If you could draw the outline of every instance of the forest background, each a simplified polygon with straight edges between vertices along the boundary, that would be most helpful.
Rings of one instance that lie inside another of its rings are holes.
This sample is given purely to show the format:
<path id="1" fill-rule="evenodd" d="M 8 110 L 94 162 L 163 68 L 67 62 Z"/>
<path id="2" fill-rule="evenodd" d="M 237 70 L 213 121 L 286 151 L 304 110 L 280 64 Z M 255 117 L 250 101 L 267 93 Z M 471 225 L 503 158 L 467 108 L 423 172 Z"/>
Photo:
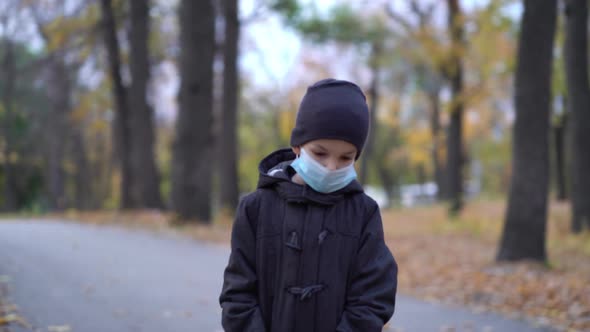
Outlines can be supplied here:
<path id="1" fill-rule="evenodd" d="M 387 235 L 398 241 L 403 261 L 405 239 L 423 226 L 427 236 L 466 233 L 470 239 L 486 238 L 491 244 L 482 262 L 533 260 L 545 265 L 540 278 L 556 273 L 588 271 L 590 252 L 590 90 L 588 82 L 588 0 L 366 1 L 228 0 L 220 1 L 100 0 L 8 0 L 0 2 L 0 203 L 3 213 L 47 214 L 86 211 L 158 211 L 166 215 L 166 220 L 178 225 L 211 224 L 232 214 L 241 195 L 256 189 L 258 161 L 276 148 L 287 147 L 300 100 L 310 84 L 328 76 L 357 82 L 366 93 L 371 113 L 371 133 L 357 168 L 361 184 L 382 205 Z M 539 315 L 579 327 L 590 326 L 590 304 L 564 296 L 564 308 L 543 301 Z M 589 294 L 588 286 L 580 285 L 572 294 Z M 407 280 L 425 289 L 418 276 Z M 422 243 L 414 238 L 407 245 Z"/>

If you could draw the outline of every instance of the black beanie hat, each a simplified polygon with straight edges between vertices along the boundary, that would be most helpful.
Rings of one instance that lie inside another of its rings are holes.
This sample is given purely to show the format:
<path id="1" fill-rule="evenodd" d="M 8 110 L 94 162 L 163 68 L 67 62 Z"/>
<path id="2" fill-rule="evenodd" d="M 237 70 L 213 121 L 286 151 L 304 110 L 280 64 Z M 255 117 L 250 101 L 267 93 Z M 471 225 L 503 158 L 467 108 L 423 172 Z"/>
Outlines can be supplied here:
<path id="1" fill-rule="evenodd" d="M 301 102 L 297 115 L 295 127 L 291 134 L 291 146 L 300 146 L 312 140 L 319 139 L 338 139 L 346 141 L 354 145 L 357 149 L 356 159 L 358 159 L 367 137 L 369 126 L 369 113 L 365 96 L 360 88 L 352 82 L 329 78 L 317 82 L 309 87 Z"/>

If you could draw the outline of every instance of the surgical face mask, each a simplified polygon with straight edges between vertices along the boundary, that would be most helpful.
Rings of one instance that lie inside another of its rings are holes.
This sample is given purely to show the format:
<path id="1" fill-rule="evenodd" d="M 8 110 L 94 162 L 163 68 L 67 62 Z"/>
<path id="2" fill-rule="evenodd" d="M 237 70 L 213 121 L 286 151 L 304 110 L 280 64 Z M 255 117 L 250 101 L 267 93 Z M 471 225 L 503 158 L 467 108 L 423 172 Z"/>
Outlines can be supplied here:
<path id="1" fill-rule="evenodd" d="M 330 170 L 317 161 L 302 148 L 300 155 L 291 165 L 306 183 L 307 184 L 316 191 L 323 193 L 330 193 L 336 191 L 345 187 L 358 176 L 354 168 L 354 163 L 342 168 L 335 170 Z"/>

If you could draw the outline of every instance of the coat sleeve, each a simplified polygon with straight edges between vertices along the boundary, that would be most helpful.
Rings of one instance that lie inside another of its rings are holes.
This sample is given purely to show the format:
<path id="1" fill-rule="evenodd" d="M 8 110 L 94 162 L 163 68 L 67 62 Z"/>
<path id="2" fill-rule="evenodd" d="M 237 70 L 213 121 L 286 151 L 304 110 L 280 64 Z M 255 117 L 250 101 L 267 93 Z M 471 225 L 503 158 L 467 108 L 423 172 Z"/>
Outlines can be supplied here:
<path id="1" fill-rule="evenodd" d="M 256 233 L 247 213 L 251 200 L 251 196 L 247 196 L 240 202 L 232 229 L 231 246 L 231 252 L 228 264 L 225 270 L 223 286 L 219 301 L 222 308 L 222 325 L 225 331 L 254 332 L 265 332 L 265 326 L 258 301 L 258 281 L 256 273 Z"/>
<path id="2" fill-rule="evenodd" d="M 344 311 L 336 330 L 338 332 L 350 332 L 354 331 L 373 332 L 382 331 L 383 327 L 392 316 L 394 311 L 397 286 L 397 265 L 392 255 L 384 241 L 382 221 L 378 207 L 376 207 L 363 231 L 359 249 L 354 260 L 348 288 Z"/>

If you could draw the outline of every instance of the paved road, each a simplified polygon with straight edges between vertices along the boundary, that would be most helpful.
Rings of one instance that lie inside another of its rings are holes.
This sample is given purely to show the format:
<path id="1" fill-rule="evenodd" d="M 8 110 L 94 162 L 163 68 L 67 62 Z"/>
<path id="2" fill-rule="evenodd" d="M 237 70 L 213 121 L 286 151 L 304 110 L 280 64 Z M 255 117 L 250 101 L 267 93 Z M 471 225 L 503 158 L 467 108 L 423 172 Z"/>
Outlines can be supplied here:
<path id="1" fill-rule="evenodd" d="M 48 221 L 32 221 L 12 220 L 0 222 L 0 275 L 10 275 L 9 289 L 12 302 L 20 306 L 20 312 L 34 327 L 36 331 L 105 332 L 175 332 L 192 331 L 213 332 L 220 331 L 220 311 L 217 301 L 222 281 L 222 273 L 229 251 L 226 247 L 199 243 L 176 236 L 129 230 L 113 227 L 83 225 Z M 496 315 L 474 314 L 464 309 L 438 306 L 400 296 L 390 331 L 440 331 L 445 327 L 454 327 L 456 332 L 463 331 L 512 332 L 547 331 L 533 328 L 523 322 L 507 320 Z M 30 330 L 15 326 L 11 330 L 18 332 Z"/>

